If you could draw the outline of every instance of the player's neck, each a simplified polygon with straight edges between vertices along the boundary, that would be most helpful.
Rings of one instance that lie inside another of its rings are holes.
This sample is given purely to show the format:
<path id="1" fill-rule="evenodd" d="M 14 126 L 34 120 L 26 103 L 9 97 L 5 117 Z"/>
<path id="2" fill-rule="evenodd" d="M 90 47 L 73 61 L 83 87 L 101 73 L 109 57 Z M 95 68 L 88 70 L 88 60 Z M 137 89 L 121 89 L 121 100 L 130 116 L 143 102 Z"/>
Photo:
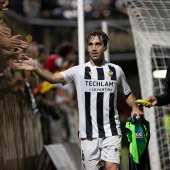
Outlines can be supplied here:
<path id="1" fill-rule="evenodd" d="M 91 58 L 90 63 L 92 66 L 101 66 L 106 64 L 106 63 L 105 59 L 101 60 L 92 60 Z"/>

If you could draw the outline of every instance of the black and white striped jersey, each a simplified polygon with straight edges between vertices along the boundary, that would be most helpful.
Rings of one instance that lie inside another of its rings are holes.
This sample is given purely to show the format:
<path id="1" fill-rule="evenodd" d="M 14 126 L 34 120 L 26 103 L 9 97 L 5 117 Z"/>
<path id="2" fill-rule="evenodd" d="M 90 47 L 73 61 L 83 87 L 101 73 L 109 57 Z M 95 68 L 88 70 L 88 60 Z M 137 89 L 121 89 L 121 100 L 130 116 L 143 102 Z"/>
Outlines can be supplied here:
<path id="1" fill-rule="evenodd" d="M 82 65 L 75 66 L 61 73 L 64 77 L 66 83 L 74 82 L 77 90 L 77 95 L 79 111 L 79 138 L 88 138 L 105 137 L 117 135 L 121 135 L 120 124 L 119 117 L 117 109 L 117 91 L 126 95 L 128 95 L 131 91 L 131 90 L 127 82 L 124 74 L 121 68 L 117 65 L 111 63 L 107 63 L 101 67 L 93 66 L 88 62 Z"/>

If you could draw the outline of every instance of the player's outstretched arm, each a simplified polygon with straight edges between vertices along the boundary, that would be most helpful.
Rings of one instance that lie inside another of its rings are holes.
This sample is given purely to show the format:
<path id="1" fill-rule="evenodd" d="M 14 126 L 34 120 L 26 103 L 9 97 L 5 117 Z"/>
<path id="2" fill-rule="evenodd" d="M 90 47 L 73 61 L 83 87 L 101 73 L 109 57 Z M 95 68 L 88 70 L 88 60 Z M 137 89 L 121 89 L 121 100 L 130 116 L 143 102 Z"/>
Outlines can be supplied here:
<path id="1" fill-rule="evenodd" d="M 54 84 L 56 83 L 60 83 L 64 84 L 65 82 L 64 78 L 61 73 L 55 74 L 52 73 L 47 70 L 44 69 L 37 66 L 32 58 L 29 57 L 25 55 L 22 60 L 15 60 L 14 63 L 14 67 L 17 69 L 21 69 L 29 71 L 33 71 L 39 76 L 50 83 Z"/>

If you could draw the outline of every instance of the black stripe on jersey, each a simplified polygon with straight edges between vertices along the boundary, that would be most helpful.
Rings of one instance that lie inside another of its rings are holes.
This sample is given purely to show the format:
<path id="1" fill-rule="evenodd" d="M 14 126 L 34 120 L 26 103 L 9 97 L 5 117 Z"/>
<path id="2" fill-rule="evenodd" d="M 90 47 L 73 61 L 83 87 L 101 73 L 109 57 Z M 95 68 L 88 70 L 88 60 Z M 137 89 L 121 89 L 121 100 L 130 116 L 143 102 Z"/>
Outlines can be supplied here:
<path id="1" fill-rule="evenodd" d="M 98 78 L 98 80 L 104 80 L 104 73 L 103 68 L 97 68 Z"/>
<path id="2" fill-rule="evenodd" d="M 99 137 L 105 137 L 105 133 L 103 123 L 103 104 L 104 100 L 103 102 L 104 94 L 105 93 L 97 93 L 97 123 L 98 127 Z"/>
<path id="3" fill-rule="evenodd" d="M 103 107 L 104 97 L 104 93 L 98 92 L 97 95 L 97 104 L 96 102 L 97 108 L 97 121 L 98 127 L 99 137 L 105 137 L 105 133 L 103 123 Z M 104 80 L 105 76 L 104 78 L 104 72 L 103 68 L 97 68 L 98 80 Z"/>
<path id="4" fill-rule="evenodd" d="M 86 122 L 86 130 L 87 138 L 92 138 L 92 124 L 90 111 L 91 107 L 90 109 L 91 95 L 91 93 L 89 92 L 85 92 L 85 106 Z M 86 66 L 88 67 L 85 67 L 85 73 L 84 78 L 87 79 L 91 79 L 90 71 L 91 73 L 91 71 L 90 67 Z"/>
<path id="5" fill-rule="evenodd" d="M 110 93 L 109 106 L 109 116 L 111 131 L 113 136 L 115 135 L 119 135 L 118 134 L 116 127 L 116 124 L 114 116 L 115 116 L 114 107 L 114 93 Z"/>
<path id="6" fill-rule="evenodd" d="M 90 109 L 91 95 L 91 93 L 89 92 L 85 92 L 85 106 L 86 120 L 86 130 L 87 138 L 92 138 L 92 124 L 90 111 L 91 107 Z"/>
<path id="7" fill-rule="evenodd" d="M 115 68 L 109 65 L 108 66 L 111 72 L 112 70 L 113 74 L 111 77 L 111 80 L 116 80 L 116 72 Z"/>
<path id="8" fill-rule="evenodd" d="M 85 67 L 85 72 L 84 79 L 91 79 L 91 75 L 90 74 L 91 70 L 90 67 L 86 66 L 88 67 Z"/>

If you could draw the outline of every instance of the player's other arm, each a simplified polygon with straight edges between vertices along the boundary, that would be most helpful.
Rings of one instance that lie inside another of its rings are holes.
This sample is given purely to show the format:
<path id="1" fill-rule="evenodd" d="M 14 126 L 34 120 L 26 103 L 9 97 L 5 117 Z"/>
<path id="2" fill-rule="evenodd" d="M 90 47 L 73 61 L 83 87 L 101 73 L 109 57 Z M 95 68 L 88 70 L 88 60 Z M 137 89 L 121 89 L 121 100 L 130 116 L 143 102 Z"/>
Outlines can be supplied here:
<path id="1" fill-rule="evenodd" d="M 60 83 L 64 84 L 65 82 L 63 75 L 60 73 L 54 74 L 50 72 L 49 71 L 39 67 L 40 66 L 36 65 L 33 59 L 27 56 L 24 56 L 24 60 L 15 60 L 14 65 L 16 69 L 21 69 L 29 71 L 33 71 L 39 76 L 50 83 L 54 84 L 56 83 Z"/>
<path id="2" fill-rule="evenodd" d="M 139 108 L 137 104 L 137 103 L 134 102 L 136 99 L 133 93 L 131 91 L 128 95 L 124 95 L 126 102 L 132 109 L 131 115 L 132 117 L 135 113 L 137 116 L 137 118 L 141 118 L 139 117 L 143 115 L 143 113 Z"/>

